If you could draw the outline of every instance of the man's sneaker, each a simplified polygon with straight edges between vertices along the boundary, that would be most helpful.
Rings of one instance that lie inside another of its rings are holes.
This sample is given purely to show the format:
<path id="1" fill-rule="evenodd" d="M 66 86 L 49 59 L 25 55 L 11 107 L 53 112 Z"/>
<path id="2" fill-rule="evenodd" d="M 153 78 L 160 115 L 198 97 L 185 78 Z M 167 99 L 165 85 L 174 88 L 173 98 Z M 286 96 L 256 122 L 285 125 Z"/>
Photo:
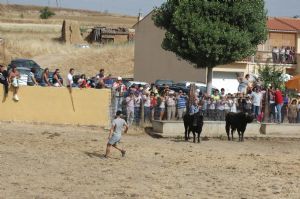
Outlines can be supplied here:
<path id="1" fill-rule="evenodd" d="M 17 95 L 15 94 L 13 97 L 13 98 L 15 101 L 19 101 L 19 99 Z"/>
<path id="2" fill-rule="evenodd" d="M 125 157 L 126 151 L 124 150 L 121 151 L 122 157 Z"/>

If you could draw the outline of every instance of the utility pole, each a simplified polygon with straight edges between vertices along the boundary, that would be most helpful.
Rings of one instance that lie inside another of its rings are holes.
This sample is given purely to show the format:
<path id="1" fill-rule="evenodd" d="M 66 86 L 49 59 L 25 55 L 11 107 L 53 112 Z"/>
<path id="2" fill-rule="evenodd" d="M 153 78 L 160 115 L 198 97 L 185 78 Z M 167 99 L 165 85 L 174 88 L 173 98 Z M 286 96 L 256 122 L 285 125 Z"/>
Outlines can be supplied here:
<path id="1" fill-rule="evenodd" d="M 58 0 L 56 0 L 56 7 L 58 8 L 59 7 Z"/>

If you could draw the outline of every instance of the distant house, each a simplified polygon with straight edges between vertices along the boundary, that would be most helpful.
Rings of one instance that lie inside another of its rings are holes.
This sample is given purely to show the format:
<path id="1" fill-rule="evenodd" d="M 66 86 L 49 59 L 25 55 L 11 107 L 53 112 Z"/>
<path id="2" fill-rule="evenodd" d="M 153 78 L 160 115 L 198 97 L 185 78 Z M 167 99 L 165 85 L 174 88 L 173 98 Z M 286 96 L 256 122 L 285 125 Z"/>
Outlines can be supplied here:
<path id="1" fill-rule="evenodd" d="M 298 45 L 300 45 L 300 19 L 280 18 L 269 18 L 268 23 L 269 33 L 267 42 L 263 45 L 258 46 L 257 54 L 253 56 L 231 64 L 215 67 L 213 71 L 213 86 L 220 88 L 224 88 L 228 92 L 236 92 L 238 85 L 237 77 L 246 74 L 257 74 L 258 65 L 269 63 L 268 64 L 274 65 L 285 68 L 283 69 L 290 73 L 300 72 L 299 67 L 296 63 L 299 51 Z M 188 81 L 196 81 L 206 83 L 206 69 L 196 69 L 192 64 L 180 59 L 173 53 L 162 49 L 161 44 L 164 37 L 165 31 L 156 27 L 152 19 L 153 12 L 151 12 L 140 21 L 135 24 L 133 28 L 135 29 L 135 49 L 134 72 L 134 80 L 152 82 L 158 79 L 167 79 L 174 80 L 175 82 L 187 80 Z M 275 46 L 280 47 L 285 46 L 294 47 L 296 51 L 295 54 L 295 61 L 292 63 L 273 63 L 272 54 L 272 50 Z"/>
<path id="2" fill-rule="evenodd" d="M 99 27 L 94 27 L 96 28 L 92 28 L 92 30 L 89 35 L 87 39 L 90 43 L 97 42 L 103 44 L 109 43 L 113 43 L 117 44 L 126 43 L 133 40 L 134 35 L 134 31 L 130 30 L 132 29 L 124 28 L 117 28 Z"/>

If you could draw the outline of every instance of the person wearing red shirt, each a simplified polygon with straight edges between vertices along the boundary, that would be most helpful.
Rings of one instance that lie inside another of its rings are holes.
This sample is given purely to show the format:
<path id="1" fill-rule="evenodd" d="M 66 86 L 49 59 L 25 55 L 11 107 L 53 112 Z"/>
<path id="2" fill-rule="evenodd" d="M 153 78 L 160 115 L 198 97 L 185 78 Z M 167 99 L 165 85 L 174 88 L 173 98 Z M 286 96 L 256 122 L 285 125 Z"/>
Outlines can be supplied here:
<path id="1" fill-rule="evenodd" d="M 276 88 L 276 90 L 274 94 L 275 96 L 275 102 L 277 111 L 276 116 L 276 118 L 278 123 L 281 123 L 282 119 L 281 121 L 281 109 L 283 105 L 283 100 L 282 93 L 279 88 Z"/>

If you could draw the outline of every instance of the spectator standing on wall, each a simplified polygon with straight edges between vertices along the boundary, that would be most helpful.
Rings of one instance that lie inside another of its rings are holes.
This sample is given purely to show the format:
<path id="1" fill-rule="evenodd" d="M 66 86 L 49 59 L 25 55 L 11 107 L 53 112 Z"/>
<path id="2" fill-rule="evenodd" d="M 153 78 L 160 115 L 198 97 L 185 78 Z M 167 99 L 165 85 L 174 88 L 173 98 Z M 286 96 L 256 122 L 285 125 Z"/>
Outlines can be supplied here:
<path id="1" fill-rule="evenodd" d="M 37 86 L 38 84 L 37 80 L 36 82 L 35 73 L 36 72 L 35 68 L 31 68 L 30 72 L 28 76 L 27 83 L 28 86 Z"/>
<path id="2" fill-rule="evenodd" d="M 51 84 L 49 80 L 49 69 L 47 68 L 45 68 L 42 74 L 41 81 L 40 85 L 46 87 L 47 86 L 51 86 Z"/>
<path id="3" fill-rule="evenodd" d="M 71 68 L 69 71 L 68 75 L 67 76 L 67 87 L 69 88 L 76 87 L 76 84 L 74 83 L 73 76 L 75 71 L 74 68 Z"/>
<path id="4" fill-rule="evenodd" d="M 12 69 L 9 75 L 8 81 L 10 82 L 8 83 L 11 83 L 13 90 L 13 98 L 15 101 L 19 101 L 19 99 L 17 94 L 19 89 L 19 81 L 20 75 L 16 67 L 12 67 Z"/>
<path id="5" fill-rule="evenodd" d="M 283 105 L 283 100 L 282 93 L 279 88 L 276 88 L 276 90 L 274 94 L 275 96 L 275 101 L 277 113 L 276 116 L 277 122 L 280 123 L 282 122 L 281 114 L 281 110 Z"/>
<path id="6" fill-rule="evenodd" d="M 250 78 L 249 74 L 246 74 L 244 78 L 238 78 L 239 83 L 238 90 L 239 93 L 246 93 L 247 91 L 247 89 L 249 85 L 249 78 Z"/>
<path id="7" fill-rule="evenodd" d="M 8 85 L 9 87 L 8 80 L 8 75 L 9 77 L 7 70 L 4 69 L 6 68 L 2 65 L 0 65 L 0 83 L 3 84 L 4 88 L 4 95 L 7 96 L 8 94 Z"/>
<path id="8" fill-rule="evenodd" d="M 185 114 L 186 112 L 187 97 L 188 96 L 184 95 L 182 90 L 179 90 L 178 96 L 177 99 L 177 115 L 178 120 L 181 120 Z"/>
<path id="9" fill-rule="evenodd" d="M 58 69 L 57 68 L 53 74 L 53 82 L 52 82 L 54 87 L 62 87 L 63 85 L 62 81 L 61 83 L 61 78 L 59 74 L 60 74 L 60 70 Z"/>

